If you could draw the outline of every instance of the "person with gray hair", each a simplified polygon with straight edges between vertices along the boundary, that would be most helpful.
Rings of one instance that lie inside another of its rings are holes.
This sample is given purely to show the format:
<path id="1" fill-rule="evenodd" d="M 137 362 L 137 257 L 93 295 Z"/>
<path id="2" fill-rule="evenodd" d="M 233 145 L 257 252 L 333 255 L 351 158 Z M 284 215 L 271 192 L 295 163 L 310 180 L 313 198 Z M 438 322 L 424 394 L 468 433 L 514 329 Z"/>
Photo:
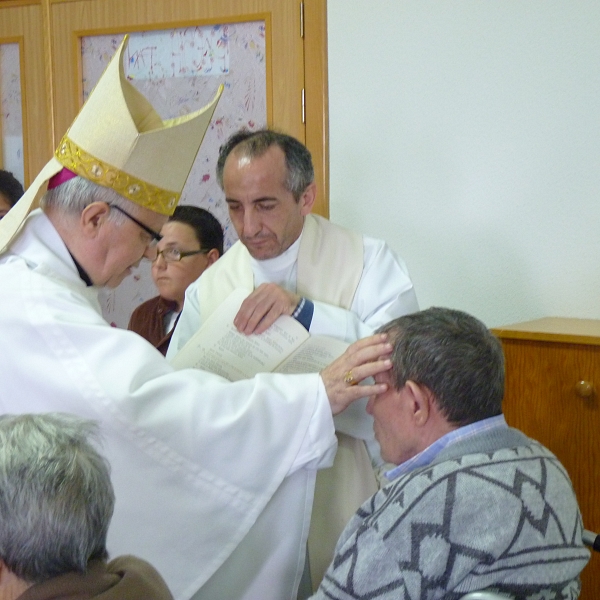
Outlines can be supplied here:
<path id="1" fill-rule="evenodd" d="M 125 39 L 51 158 L 19 201 L 0 222 L 0 352 L 3 362 L 0 390 L 0 413 L 63 412 L 99 421 L 117 498 L 107 540 L 108 550 L 115 555 L 132 554 L 149 561 L 160 572 L 177 600 L 215 598 L 203 588 L 216 572 L 227 570 L 228 561 L 279 488 L 299 473 L 308 478 L 316 470 L 331 465 L 336 444 L 333 416 L 361 397 L 361 390 L 346 383 L 343 375 L 352 368 L 358 381 L 390 366 L 380 358 L 386 346 L 383 335 L 360 341 L 319 373 L 296 375 L 262 374 L 254 378 L 233 383 L 200 369 L 175 370 L 151 344 L 135 333 L 110 326 L 103 317 L 98 298 L 105 288 L 115 288 L 143 258 L 156 259 L 160 230 L 174 212 L 218 98 L 196 113 L 164 121 L 124 74 Z M 244 591 L 253 584 L 252 575 L 232 567 L 226 579 Z"/>
<path id="2" fill-rule="evenodd" d="M 386 474 L 391 482 L 361 506 L 340 537 L 333 560 L 315 597 L 320 600 L 421 598 L 455 600 L 470 592 L 488 590 L 521 600 L 574 600 L 580 593 L 579 575 L 591 556 L 582 541 L 582 519 L 568 474 L 554 454 L 516 429 L 509 428 L 501 412 L 504 389 L 504 361 L 501 345 L 483 323 L 463 312 L 444 308 L 432 308 L 396 319 L 381 328 L 393 344 L 391 370 L 374 377 L 388 386 L 386 392 L 370 397 L 367 410 L 374 416 L 374 430 L 384 458 L 397 466 Z"/>
<path id="3" fill-rule="evenodd" d="M 275 147 L 281 150 L 285 159 L 286 173 L 285 185 L 298 203 L 305 191 L 314 181 L 314 169 L 310 152 L 300 141 L 291 136 L 272 130 L 265 129 L 253 132 L 246 130 L 241 130 L 234 134 L 220 147 L 216 170 L 217 180 L 222 190 L 224 187 L 224 171 L 227 160 L 232 152 L 240 153 L 249 159 L 262 156 L 269 150 Z"/>
<path id="4" fill-rule="evenodd" d="M 99 441 L 97 424 L 70 414 L 0 415 L 0 597 L 4 600 L 58 600 L 62 598 L 168 600 L 173 599 L 162 578 L 150 564 L 131 556 L 126 556 L 107 562 L 106 540 L 115 500 L 108 463 L 95 447 Z"/>

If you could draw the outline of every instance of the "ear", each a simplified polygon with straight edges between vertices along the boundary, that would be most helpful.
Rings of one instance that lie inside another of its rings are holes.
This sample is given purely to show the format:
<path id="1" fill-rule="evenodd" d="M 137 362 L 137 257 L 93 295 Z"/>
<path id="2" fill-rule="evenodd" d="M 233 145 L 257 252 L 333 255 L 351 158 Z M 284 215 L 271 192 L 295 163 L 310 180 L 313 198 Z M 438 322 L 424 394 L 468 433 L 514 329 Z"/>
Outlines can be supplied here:
<path id="1" fill-rule="evenodd" d="M 106 221 L 110 212 L 110 206 L 105 202 L 93 202 L 83 210 L 80 216 L 80 222 L 83 232 L 89 237 L 97 237 L 101 227 Z"/>
<path id="2" fill-rule="evenodd" d="M 212 265 L 220 256 L 219 252 L 216 248 L 212 248 L 206 255 L 208 266 Z"/>
<path id="3" fill-rule="evenodd" d="M 409 399 L 410 405 L 410 413 L 416 426 L 421 427 L 426 424 L 431 414 L 431 407 L 432 395 L 429 389 L 411 380 L 407 380 L 405 384 Z"/>
<path id="4" fill-rule="evenodd" d="M 312 182 L 304 191 L 301 196 L 299 200 L 301 211 L 302 216 L 306 216 L 311 212 L 316 198 L 317 190 L 316 183 Z"/>

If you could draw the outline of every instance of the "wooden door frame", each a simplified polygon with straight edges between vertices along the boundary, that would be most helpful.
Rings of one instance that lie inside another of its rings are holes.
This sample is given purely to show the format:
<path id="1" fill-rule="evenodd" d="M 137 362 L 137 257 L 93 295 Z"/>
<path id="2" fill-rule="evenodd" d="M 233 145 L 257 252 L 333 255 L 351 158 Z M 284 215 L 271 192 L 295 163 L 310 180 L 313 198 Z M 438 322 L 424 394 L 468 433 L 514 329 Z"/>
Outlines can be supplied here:
<path id="1" fill-rule="evenodd" d="M 305 138 L 306 145 L 312 154 L 318 191 L 315 212 L 329 218 L 329 143 L 327 45 L 327 23 L 326 0 L 304 0 L 305 113 L 306 117 Z"/>

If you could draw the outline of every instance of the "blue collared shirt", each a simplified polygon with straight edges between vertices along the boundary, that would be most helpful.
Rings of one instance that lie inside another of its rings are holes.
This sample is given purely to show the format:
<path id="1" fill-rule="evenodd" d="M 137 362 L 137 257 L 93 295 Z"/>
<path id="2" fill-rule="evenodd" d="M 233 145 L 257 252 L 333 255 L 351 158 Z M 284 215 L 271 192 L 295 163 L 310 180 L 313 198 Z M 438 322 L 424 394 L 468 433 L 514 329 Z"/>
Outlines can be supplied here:
<path id="1" fill-rule="evenodd" d="M 481 420 L 459 428 L 447 433 L 432 444 L 416 455 L 385 473 L 385 477 L 390 481 L 402 475 L 404 475 L 418 468 L 426 466 L 432 463 L 442 450 L 452 444 L 483 432 L 499 428 L 508 428 L 503 414 L 496 416 Z"/>

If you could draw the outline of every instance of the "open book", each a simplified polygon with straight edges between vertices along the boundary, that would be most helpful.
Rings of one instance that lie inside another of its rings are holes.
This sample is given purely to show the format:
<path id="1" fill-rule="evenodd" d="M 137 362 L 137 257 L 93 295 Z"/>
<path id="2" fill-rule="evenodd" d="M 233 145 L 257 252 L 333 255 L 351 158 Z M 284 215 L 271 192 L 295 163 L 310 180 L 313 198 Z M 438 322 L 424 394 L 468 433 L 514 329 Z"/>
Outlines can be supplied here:
<path id="1" fill-rule="evenodd" d="M 250 378 L 262 372 L 299 373 L 318 372 L 343 353 L 349 344 L 328 336 L 311 336 L 301 324 L 291 317 L 282 315 L 265 333 L 248 335 L 239 333 L 233 324 L 233 320 L 248 292 L 239 288 L 233 292 L 206 321 L 170 363 L 177 369 L 188 368 L 197 368 L 212 372 L 233 381 Z"/>

